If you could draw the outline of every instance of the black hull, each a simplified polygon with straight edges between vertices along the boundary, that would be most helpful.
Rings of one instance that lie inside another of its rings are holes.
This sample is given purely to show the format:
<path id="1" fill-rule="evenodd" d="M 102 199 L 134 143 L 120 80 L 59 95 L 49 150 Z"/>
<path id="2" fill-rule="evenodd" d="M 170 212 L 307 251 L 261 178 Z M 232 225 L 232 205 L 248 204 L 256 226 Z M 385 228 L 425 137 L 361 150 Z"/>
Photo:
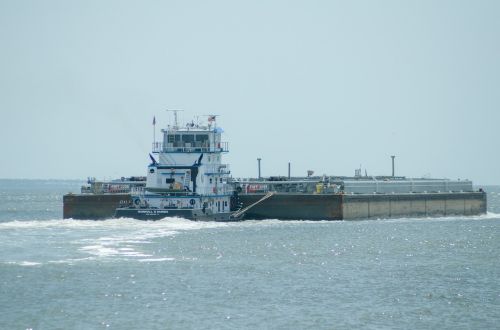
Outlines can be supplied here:
<path id="1" fill-rule="evenodd" d="M 293 194 L 281 193 L 276 194 L 251 208 L 245 215 L 245 219 L 270 219 L 293 220 L 342 220 L 342 195 L 326 194 Z M 250 205 L 260 200 L 266 194 L 243 194 L 238 196 L 240 202 L 244 206 Z"/>
<path id="2" fill-rule="evenodd" d="M 373 194 L 355 195 L 327 194 L 276 194 L 253 207 L 244 215 L 244 219 L 272 219 L 293 220 L 297 219 L 318 220 L 344 220 L 401 217 L 427 217 L 457 215 L 476 215 L 486 213 L 487 207 L 486 192 L 465 192 L 463 193 L 425 193 L 403 194 L 387 194 L 377 195 Z M 100 219 L 113 218 L 116 209 L 123 205 L 128 205 L 130 201 L 130 195 L 86 195 L 75 195 L 69 194 L 64 196 L 64 218 L 83 219 Z M 173 216 L 196 220 L 219 221 L 229 221 L 222 219 L 215 219 L 210 216 L 193 216 L 183 213 L 172 213 L 170 209 L 168 214 L 155 216 L 151 215 L 146 216 L 138 214 L 135 208 L 135 215 L 125 214 L 119 216 L 152 220 Z M 265 194 L 242 194 L 232 199 L 232 211 L 236 211 L 236 205 L 248 206 L 262 198 Z"/>
<path id="3" fill-rule="evenodd" d="M 113 218 L 116 209 L 128 205 L 132 202 L 130 194 L 67 194 L 63 196 L 63 218 L 65 219 L 69 218 L 83 220 L 101 220 Z"/>
<path id="4" fill-rule="evenodd" d="M 197 221 L 236 221 L 239 219 L 233 219 L 230 217 L 230 213 L 208 214 L 203 214 L 200 210 L 186 209 L 164 209 L 142 208 L 117 208 L 113 217 L 118 218 L 131 218 L 139 220 L 154 221 L 163 219 L 167 217 L 174 217 Z"/>

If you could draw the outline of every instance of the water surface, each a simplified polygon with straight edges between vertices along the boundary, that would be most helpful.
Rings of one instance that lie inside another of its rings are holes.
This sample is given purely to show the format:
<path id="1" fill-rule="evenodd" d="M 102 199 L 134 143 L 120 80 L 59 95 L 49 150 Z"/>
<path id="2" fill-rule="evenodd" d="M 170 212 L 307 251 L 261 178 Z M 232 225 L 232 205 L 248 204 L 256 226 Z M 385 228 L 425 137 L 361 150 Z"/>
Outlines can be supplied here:
<path id="1" fill-rule="evenodd" d="M 287 329 L 358 329 L 414 328 L 421 329 L 472 329 L 497 328 L 500 321 L 500 239 L 500 187 L 487 187 L 489 213 L 483 216 L 430 219 L 386 219 L 348 222 L 263 220 L 234 223 L 194 222 L 172 218 L 154 222 L 144 222 L 128 219 L 98 221 L 62 220 L 62 194 L 68 191 L 77 191 L 80 181 L 59 181 L 0 180 L 0 329 L 139 329 L 253 329 L 258 328 Z"/>

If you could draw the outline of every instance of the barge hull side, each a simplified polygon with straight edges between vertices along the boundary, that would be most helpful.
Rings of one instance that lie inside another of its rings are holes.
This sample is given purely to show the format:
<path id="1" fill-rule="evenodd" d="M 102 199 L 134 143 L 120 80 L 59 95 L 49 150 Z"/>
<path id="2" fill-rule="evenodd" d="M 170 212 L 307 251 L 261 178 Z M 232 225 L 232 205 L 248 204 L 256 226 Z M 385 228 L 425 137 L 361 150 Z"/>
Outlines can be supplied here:
<path id="1" fill-rule="evenodd" d="M 278 193 L 258 204 L 245 213 L 244 219 L 271 219 L 294 220 L 342 220 L 341 205 L 342 200 L 341 195 L 327 194 L 292 194 Z M 264 197 L 264 194 L 245 194 L 238 197 L 244 207 L 252 204 Z"/>
<path id="2" fill-rule="evenodd" d="M 376 195 L 371 194 L 361 195 L 338 195 L 300 194 L 277 194 L 250 209 L 245 215 L 246 219 L 320 220 L 345 220 L 404 217 L 423 217 L 461 215 L 477 215 L 486 213 L 486 192 L 468 192 L 466 193 L 443 193 Z M 131 199 L 129 194 L 78 195 L 68 194 L 63 197 L 63 218 L 90 219 L 95 220 L 113 218 L 116 209 L 122 205 L 128 205 Z M 238 196 L 243 207 L 250 205 L 258 201 L 265 194 L 249 194 Z"/>
<path id="3" fill-rule="evenodd" d="M 461 215 L 477 215 L 486 213 L 486 192 L 466 192 L 464 193 L 431 193 L 413 194 L 355 195 L 343 195 L 342 206 L 343 219 L 348 220 L 378 218 L 413 217 L 431 217 Z"/>
<path id="4" fill-rule="evenodd" d="M 113 218 L 116 209 L 121 205 L 128 205 L 131 200 L 130 194 L 112 194 L 88 195 L 84 194 L 80 195 L 68 194 L 63 196 L 63 218 L 97 220 Z"/>

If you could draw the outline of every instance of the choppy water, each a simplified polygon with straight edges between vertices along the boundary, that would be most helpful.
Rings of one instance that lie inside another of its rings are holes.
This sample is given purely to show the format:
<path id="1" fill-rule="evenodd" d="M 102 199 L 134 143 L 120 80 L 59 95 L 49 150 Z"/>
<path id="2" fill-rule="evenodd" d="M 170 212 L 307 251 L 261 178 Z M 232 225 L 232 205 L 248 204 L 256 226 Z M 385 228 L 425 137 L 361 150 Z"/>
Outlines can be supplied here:
<path id="1" fill-rule="evenodd" d="M 256 329 L 384 329 L 388 328 L 425 329 L 498 329 L 500 321 L 500 187 L 486 187 L 490 212 L 485 216 L 435 219 L 400 219 L 345 222 L 282 221 L 273 220 L 227 223 L 194 222 L 178 219 L 167 219 L 156 222 L 144 222 L 128 219 L 97 221 L 62 220 L 62 194 L 70 190 L 77 191 L 80 182 L 0 180 L 0 329 Z"/>

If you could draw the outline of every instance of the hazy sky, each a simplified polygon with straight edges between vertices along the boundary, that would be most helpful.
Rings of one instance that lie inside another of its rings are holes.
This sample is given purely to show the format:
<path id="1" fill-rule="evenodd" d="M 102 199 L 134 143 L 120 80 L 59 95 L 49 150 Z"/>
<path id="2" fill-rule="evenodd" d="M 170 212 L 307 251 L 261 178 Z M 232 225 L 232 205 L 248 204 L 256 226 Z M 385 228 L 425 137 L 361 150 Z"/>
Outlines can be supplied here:
<path id="1" fill-rule="evenodd" d="M 292 162 L 292 175 L 305 175 L 309 168 L 317 174 L 352 175 L 359 165 L 371 175 L 391 174 L 391 153 L 396 155 L 396 174 L 417 177 L 425 176 L 470 179 L 479 184 L 500 184 L 500 1 L 269 1 L 48 1 L 0 0 L 0 135 L 1 141 L 0 178 L 49 178 L 84 179 L 88 176 L 107 178 L 146 174 L 153 133 L 152 118 L 156 115 L 158 132 L 171 119 L 165 108 L 184 109 L 183 118 L 189 120 L 199 114 L 219 114 L 218 124 L 225 129 L 231 152 L 224 157 L 236 177 L 257 176 L 257 157 L 262 157 L 262 175 L 286 175 L 288 162 Z"/>

